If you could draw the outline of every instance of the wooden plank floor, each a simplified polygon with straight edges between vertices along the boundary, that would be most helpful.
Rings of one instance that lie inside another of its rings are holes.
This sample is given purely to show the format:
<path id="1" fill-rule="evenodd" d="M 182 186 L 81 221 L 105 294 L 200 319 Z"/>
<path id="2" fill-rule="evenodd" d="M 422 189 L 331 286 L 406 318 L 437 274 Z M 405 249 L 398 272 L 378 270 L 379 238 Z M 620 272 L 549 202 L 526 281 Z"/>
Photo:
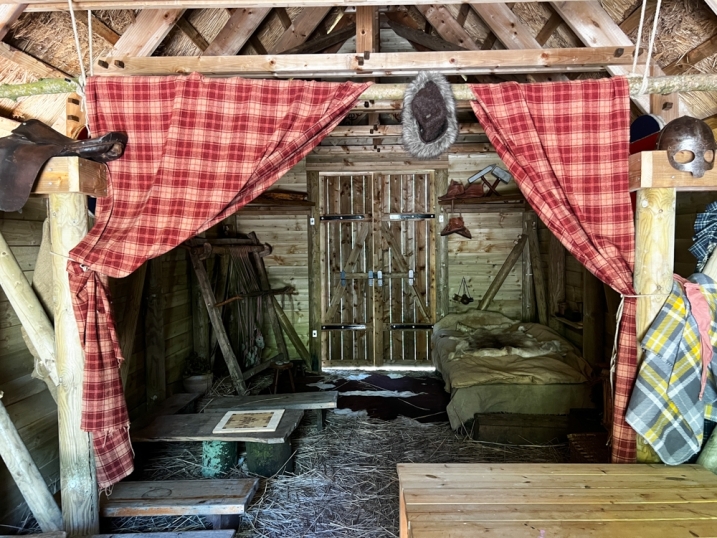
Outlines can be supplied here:
<path id="1" fill-rule="evenodd" d="M 697 465 L 666 466 L 662 465 L 560 464 L 399 464 L 401 538 L 463 538 L 478 536 L 490 538 L 566 538 L 579 537 L 602 538 L 717 538 L 717 476 Z"/>

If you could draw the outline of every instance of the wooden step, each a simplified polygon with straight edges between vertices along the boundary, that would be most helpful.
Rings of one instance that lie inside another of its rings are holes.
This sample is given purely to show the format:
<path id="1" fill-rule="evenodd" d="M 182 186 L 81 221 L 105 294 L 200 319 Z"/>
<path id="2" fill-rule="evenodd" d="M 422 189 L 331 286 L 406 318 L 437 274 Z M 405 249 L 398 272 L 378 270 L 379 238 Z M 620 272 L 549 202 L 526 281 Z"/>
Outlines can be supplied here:
<path id="1" fill-rule="evenodd" d="M 236 397 L 217 397 L 208 402 L 201 410 L 208 412 L 222 412 L 247 409 L 255 410 L 274 409 L 299 409 L 303 410 L 324 409 L 332 409 L 337 407 L 338 391 L 324 391 L 322 392 L 309 392 L 285 394 L 263 395 Z"/>
<path id="2" fill-rule="evenodd" d="M 100 514 L 105 517 L 159 516 L 200 515 L 204 516 L 217 515 L 239 515 L 244 513 L 258 486 L 258 478 L 246 479 L 200 480 L 182 480 L 135 482 L 121 482 L 115 485 L 110 497 L 102 496 Z M 218 538 L 230 538 L 222 536 Z"/>

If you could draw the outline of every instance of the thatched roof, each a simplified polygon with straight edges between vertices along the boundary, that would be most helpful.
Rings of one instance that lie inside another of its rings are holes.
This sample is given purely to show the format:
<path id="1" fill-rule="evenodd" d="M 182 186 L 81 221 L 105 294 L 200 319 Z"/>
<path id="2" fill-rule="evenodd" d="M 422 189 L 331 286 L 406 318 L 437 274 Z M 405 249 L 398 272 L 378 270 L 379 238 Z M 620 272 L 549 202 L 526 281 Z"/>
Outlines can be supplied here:
<path id="1" fill-rule="evenodd" d="M 319 6 L 324 0 L 314 0 L 311 7 L 272 8 L 262 17 L 254 16 L 253 26 L 242 28 L 243 7 L 260 6 L 260 1 L 250 5 L 248 0 L 228 0 L 215 4 L 202 0 L 176 0 L 171 4 L 191 7 L 187 9 L 172 9 L 158 0 L 146 0 L 143 5 L 164 6 L 152 22 L 138 10 L 108 9 L 93 12 L 93 59 L 108 56 L 199 56 L 212 53 L 217 46 L 222 55 L 258 55 L 289 53 L 355 53 L 357 8 Z M 520 50 L 539 47 L 549 49 L 624 45 L 637 39 L 641 3 L 630 0 L 589 1 L 571 3 L 581 6 L 567 15 L 560 3 L 516 3 L 511 10 L 484 11 L 485 4 L 462 4 L 402 6 L 376 6 L 376 39 L 380 44 L 372 52 L 388 52 L 469 50 Z M 0 83 L 21 83 L 49 77 L 77 76 L 80 71 L 72 24 L 65 3 L 50 4 L 45 0 L 35 0 L 23 11 L 14 4 L 0 5 L 0 36 L 4 35 L 0 66 Z M 654 62 L 668 75 L 717 72 L 717 17 L 710 6 L 717 3 L 700 0 L 665 0 L 662 5 L 653 55 Z M 51 95 L 22 98 L 16 102 L 0 99 L 0 115 L 21 119 L 34 117 L 53 124 L 64 108 L 64 96 Z M 119 8 L 133 4 L 116 0 L 75 0 L 78 32 L 85 67 L 89 68 L 87 12 L 78 10 L 85 5 Z M 683 112 L 702 118 L 717 114 L 717 93 L 682 93 Z M 524 74 L 470 75 L 468 81 L 544 80 L 546 76 Z M 647 0 L 647 13 L 641 45 L 646 50 L 655 10 L 655 0 Z M 599 72 L 594 68 L 582 74 L 577 68 L 564 75 L 570 78 L 608 76 L 611 68 Z M 239 38 L 239 51 L 217 43 Z M 392 82 L 406 78 L 379 77 L 381 81 Z M 285 5 L 297 6 L 302 1 L 288 0 Z M 362 50 L 366 50 L 366 36 L 360 37 Z M 318 78 L 308 68 L 305 78 Z M 218 7 L 191 10 L 197 5 Z M 596 24 L 597 16 L 610 17 Z M 361 20 L 365 23 L 366 11 L 362 11 Z"/>

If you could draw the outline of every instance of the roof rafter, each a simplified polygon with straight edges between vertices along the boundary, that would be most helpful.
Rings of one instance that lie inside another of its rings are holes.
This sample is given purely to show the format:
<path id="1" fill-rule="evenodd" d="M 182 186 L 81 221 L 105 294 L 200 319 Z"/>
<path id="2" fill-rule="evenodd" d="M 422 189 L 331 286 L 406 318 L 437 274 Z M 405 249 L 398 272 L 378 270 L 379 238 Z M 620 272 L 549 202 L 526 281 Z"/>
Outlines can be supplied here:
<path id="1" fill-rule="evenodd" d="M 471 50 L 480 50 L 480 47 L 475 43 L 473 39 L 445 7 L 438 5 L 431 5 L 429 6 L 421 5 L 416 7 L 426 18 L 440 36 L 440 37 L 449 42 L 460 46 L 461 48 Z"/>
<path id="2" fill-rule="evenodd" d="M 184 9 L 145 10 L 137 15 L 135 22 L 131 24 L 116 43 L 111 54 L 115 55 L 148 56 L 154 52 L 184 12 Z"/>
<path id="3" fill-rule="evenodd" d="M 275 44 L 268 49 L 268 53 L 279 54 L 285 51 L 303 44 L 310 36 L 328 14 L 333 6 L 324 6 L 322 7 L 313 7 L 304 9 L 296 18 L 288 29 L 286 29 Z"/>
<path id="4" fill-rule="evenodd" d="M 542 49 L 542 46 L 512 10 L 505 4 L 471 4 L 472 8 L 504 46 L 509 50 L 528 49 Z M 543 76 L 533 76 L 535 81 L 568 80 L 563 75 Z"/>
<path id="5" fill-rule="evenodd" d="M 204 52 L 204 56 L 218 56 L 233 55 L 237 54 L 246 43 L 255 31 L 271 11 L 271 8 L 249 8 L 245 9 L 238 9 L 234 11 L 229 19 L 216 37 Z"/>

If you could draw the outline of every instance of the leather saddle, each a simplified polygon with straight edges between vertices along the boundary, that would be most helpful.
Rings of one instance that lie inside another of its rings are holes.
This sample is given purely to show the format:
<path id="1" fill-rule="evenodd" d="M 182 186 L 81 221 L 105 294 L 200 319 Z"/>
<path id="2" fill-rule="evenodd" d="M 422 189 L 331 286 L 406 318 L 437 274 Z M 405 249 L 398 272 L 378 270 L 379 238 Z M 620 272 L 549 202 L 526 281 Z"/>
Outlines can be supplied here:
<path id="1" fill-rule="evenodd" d="M 20 210 L 27 200 L 40 170 L 50 158 L 60 156 L 76 156 L 98 162 L 107 162 L 122 157 L 127 141 L 127 134 L 119 132 L 110 132 L 100 137 L 83 140 L 74 140 L 61 134 L 38 120 L 29 120 L 20 124 L 9 136 L 0 138 L 0 210 L 12 212 Z"/>

